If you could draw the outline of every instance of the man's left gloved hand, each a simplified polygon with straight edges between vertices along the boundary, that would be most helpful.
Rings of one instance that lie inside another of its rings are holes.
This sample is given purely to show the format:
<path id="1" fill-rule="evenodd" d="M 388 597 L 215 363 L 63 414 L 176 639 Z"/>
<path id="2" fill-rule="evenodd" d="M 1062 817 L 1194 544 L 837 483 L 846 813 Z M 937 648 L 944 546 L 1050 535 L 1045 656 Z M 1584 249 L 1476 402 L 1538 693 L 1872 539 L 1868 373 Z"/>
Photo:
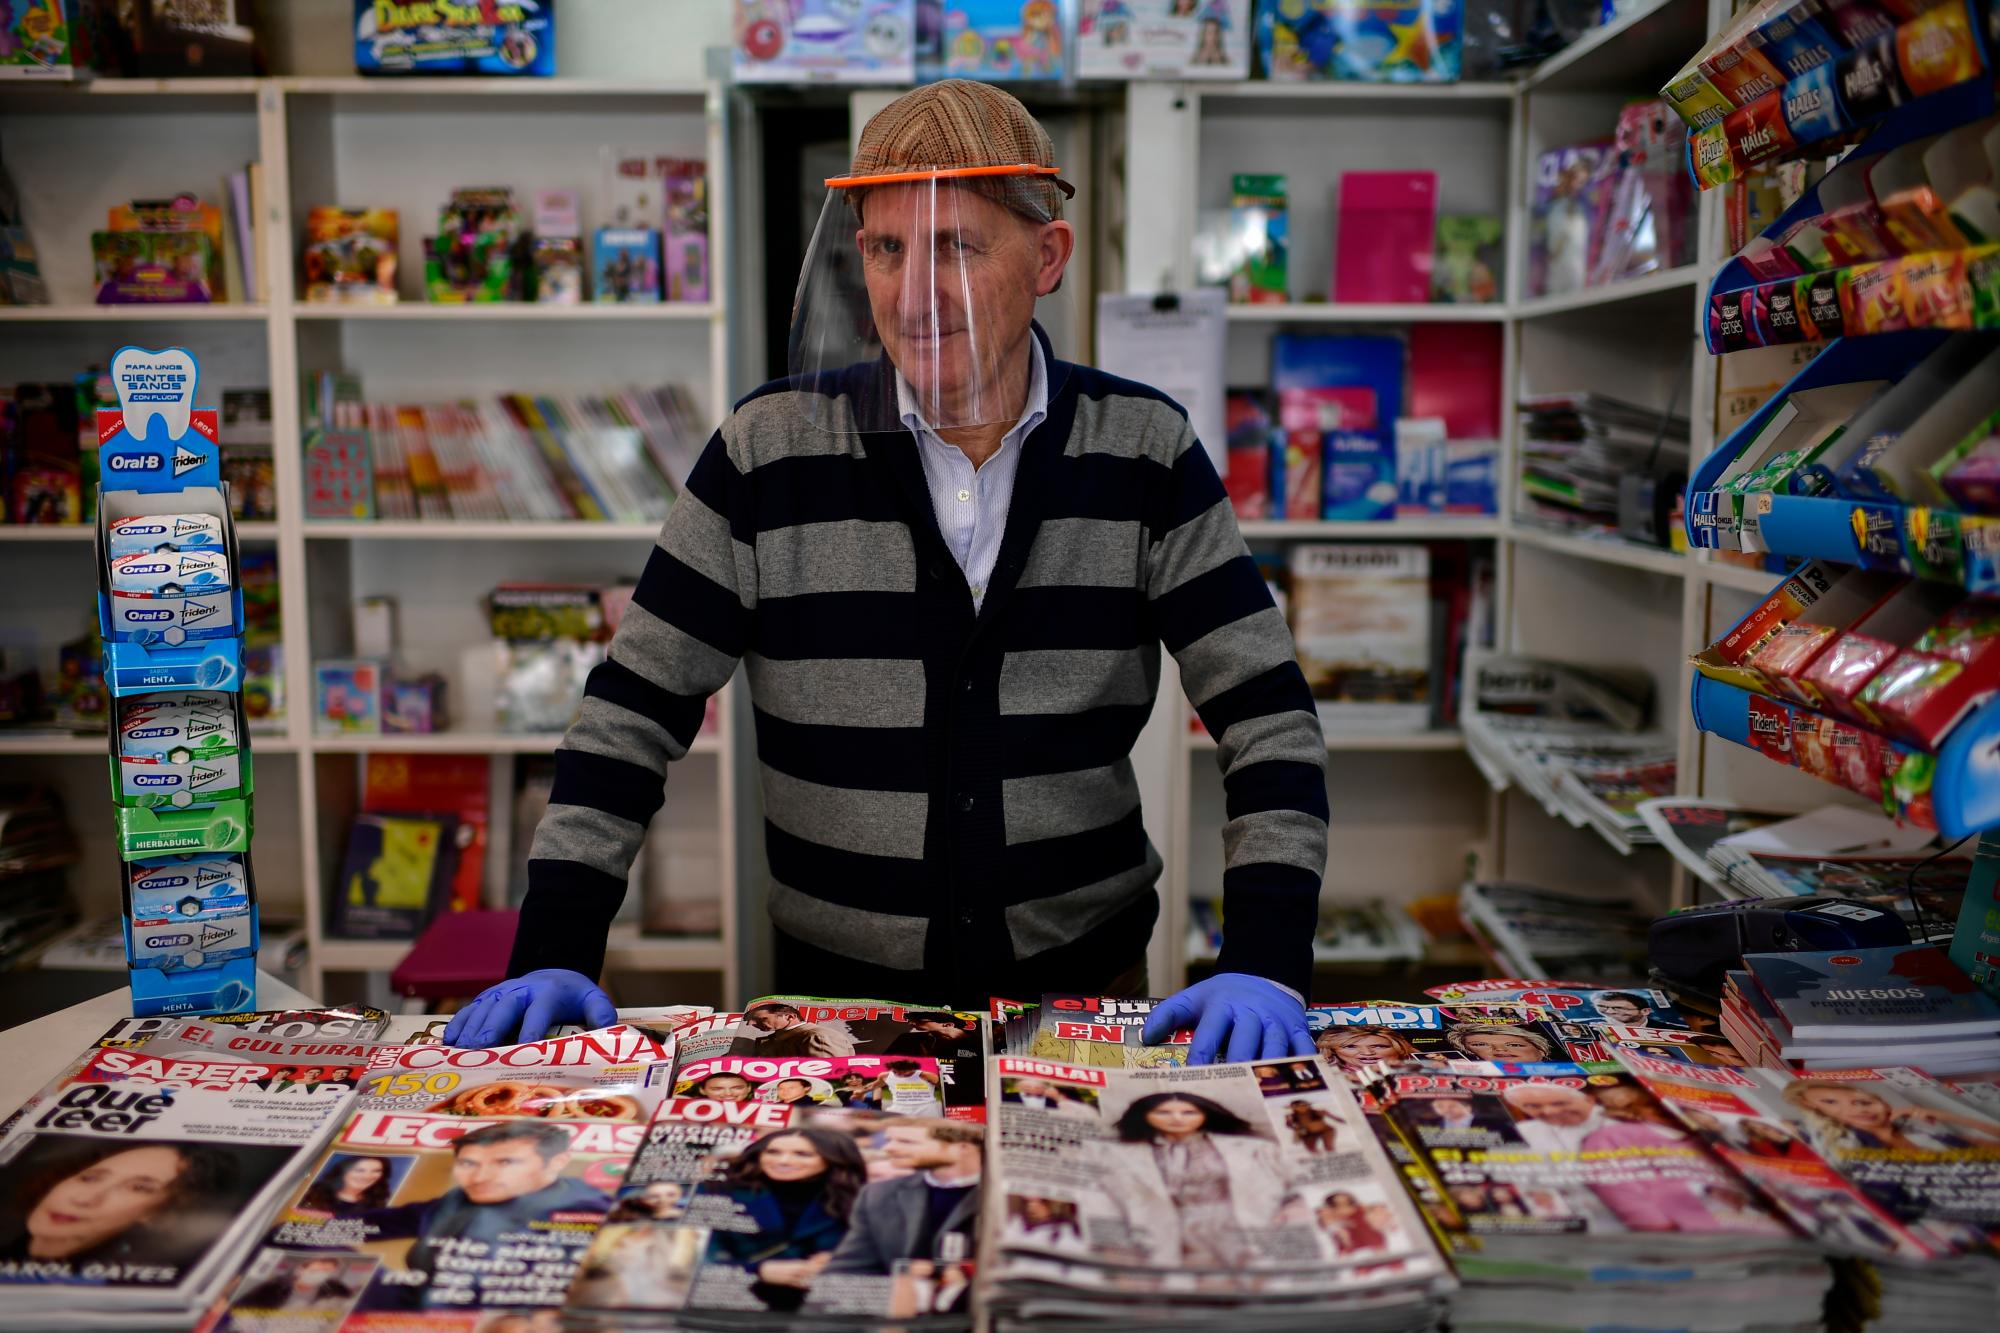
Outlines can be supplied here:
<path id="1" fill-rule="evenodd" d="M 1155 1007 L 1144 1028 L 1141 1040 L 1149 1045 L 1166 1044 L 1175 1032 L 1192 1026 L 1194 1033 L 1189 1053 L 1189 1064 L 1209 1064 L 1220 1058 L 1233 1062 L 1289 1056 L 1311 1056 L 1316 1052 L 1302 1003 L 1292 992 L 1265 978 L 1243 973 L 1219 973 L 1181 991 Z"/>

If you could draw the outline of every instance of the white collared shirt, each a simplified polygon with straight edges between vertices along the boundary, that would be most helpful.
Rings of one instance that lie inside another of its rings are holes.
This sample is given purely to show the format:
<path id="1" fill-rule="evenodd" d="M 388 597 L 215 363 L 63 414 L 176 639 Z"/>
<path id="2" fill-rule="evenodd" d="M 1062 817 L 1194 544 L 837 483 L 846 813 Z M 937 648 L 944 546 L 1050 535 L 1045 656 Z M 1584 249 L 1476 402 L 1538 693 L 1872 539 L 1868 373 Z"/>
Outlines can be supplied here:
<path id="1" fill-rule="evenodd" d="M 900 370 L 895 375 L 900 419 L 916 440 L 939 531 L 967 579 L 976 611 L 981 605 L 998 558 L 1025 438 L 1048 416 L 1047 370 L 1039 340 L 1030 336 L 1031 372 L 1023 413 L 992 456 L 976 470 L 963 451 L 939 437 L 923 419 L 914 394 Z"/>

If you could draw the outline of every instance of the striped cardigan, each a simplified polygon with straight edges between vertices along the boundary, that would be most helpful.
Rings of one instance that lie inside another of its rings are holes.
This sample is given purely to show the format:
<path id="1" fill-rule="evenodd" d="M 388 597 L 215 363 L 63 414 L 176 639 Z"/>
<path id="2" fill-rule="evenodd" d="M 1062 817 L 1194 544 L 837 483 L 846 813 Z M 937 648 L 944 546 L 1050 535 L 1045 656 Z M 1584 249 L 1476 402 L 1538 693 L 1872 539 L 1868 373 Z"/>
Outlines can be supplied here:
<path id="1" fill-rule="evenodd" d="M 1306 994 L 1327 830 L 1324 739 L 1285 624 L 1246 548 L 1215 470 L 1179 407 L 1156 390 L 1053 358 L 1039 328 L 1052 379 L 1048 417 L 1025 440 L 998 565 L 981 610 L 938 531 L 916 448 L 908 431 L 834 434 L 809 423 L 796 395 L 827 392 L 839 410 L 894 390 L 883 366 L 851 368 L 821 382 L 774 382 L 743 400 L 710 441 L 665 523 L 628 610 L 558 751 L 552 803 L 535 836 L 510 975 L 548 966 L 599 972 L 607 929 L 672 761 L 688 752 L 711 696 L 745 663 L 754 707 L 770 879 L 768 905 L 789 987 L 981 1004 L 986 996 L 1091 987 L 1140 960 L 1154 924 L 1161 859 L 1145 835 L 1130 751 L 1155 702 L 1162 642 L 1179 663 L 1184 687 L 1218 744 L 1226 798 L 1223 969 L 1261 974 Z"/>

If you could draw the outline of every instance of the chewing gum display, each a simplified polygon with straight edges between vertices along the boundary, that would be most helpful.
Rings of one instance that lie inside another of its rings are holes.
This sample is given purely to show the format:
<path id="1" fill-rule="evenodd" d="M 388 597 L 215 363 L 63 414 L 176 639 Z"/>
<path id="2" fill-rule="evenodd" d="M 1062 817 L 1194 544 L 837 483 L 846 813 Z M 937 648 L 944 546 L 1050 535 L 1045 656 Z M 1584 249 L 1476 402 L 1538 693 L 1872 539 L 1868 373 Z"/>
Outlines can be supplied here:
<path id="1" fill-rule="evenodd" d="M 128 918 L 126 929 L 128 964 L 135 969 L 154 969 L 166 971 L 190 971 L 237 959 L 255 958 L 258 934 L 255 913 L 247 910 L 192 921 L 172 917 L 155 920 Z"/>
<path id="2" fill-rule="evenodd" d="M 244 911 L 252 904 L 248 867 L 240 855 L 211 855 L 173 858 L 129 865 L 127 913 L 135 919 L 157 920 L 172 917 L 190 918 Z"/>
<path id="3" fill-rule="evenodd" d="M 142 515 L 114 520 L 107 525 L 108 549 L 114 565 L 121 556 L 168 550 L 224 549 L 224 536 L 221 518 L 214 514 L 189 514 Z"/>
<path id="4" fill-rule="evenodd" d="M 235 536 L 222 474 L 218 413 L 193 407 L 199 368 L 187 350 L 125 347 L 112 358 L 110 376 L 120 407 L 98 411 L 98 609 L 112 713 L 108 760 L 118 833 L 125 942 L 134 1015 L 245 1011 L 255 1006 L 259 914 L 247 856 L 253 832 L 253 771 L 243 708 L 243 598 L 237 577 Z"/>

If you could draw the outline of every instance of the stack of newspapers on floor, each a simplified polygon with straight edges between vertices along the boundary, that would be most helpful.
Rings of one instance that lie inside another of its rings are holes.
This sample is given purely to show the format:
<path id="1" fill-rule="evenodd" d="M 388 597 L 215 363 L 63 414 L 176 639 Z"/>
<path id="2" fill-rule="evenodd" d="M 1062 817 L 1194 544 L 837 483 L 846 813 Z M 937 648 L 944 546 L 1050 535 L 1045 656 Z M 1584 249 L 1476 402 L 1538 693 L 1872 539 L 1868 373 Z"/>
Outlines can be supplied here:
<path id="1" fill-rule="evenodd" d="M 1877 812 L 1845 806 L 1829 806 L 1791 817 L 1715 802 L 1673 797 L 1645 802 L 1639 813 L 1652 833 L 1684 866 L 1727 898 L 1837 897 L 1897 912 L 1917 940 L 1948 943 L 1957 921 L 1973 863 L 1970 853 L 1941 852 L 1931 831 L 1898 824 Z"/>
<path id="2" fill-rule="evenodd" d="M 1593 668 L 1482 651 L 1468 651 L 1467 668 L 1471 702 L 1460 722 L 1469 754 L 1496 791 L 1517 786 L 1552 814 L 1580 828 L 1590 827 L 1621 853 L 1654 840 L 1637 812 L 1640 802 L 1674 790 L 1676 749 L 1672 737 L 1646 728 L 1651 680 L 1642 672 Z"/>

